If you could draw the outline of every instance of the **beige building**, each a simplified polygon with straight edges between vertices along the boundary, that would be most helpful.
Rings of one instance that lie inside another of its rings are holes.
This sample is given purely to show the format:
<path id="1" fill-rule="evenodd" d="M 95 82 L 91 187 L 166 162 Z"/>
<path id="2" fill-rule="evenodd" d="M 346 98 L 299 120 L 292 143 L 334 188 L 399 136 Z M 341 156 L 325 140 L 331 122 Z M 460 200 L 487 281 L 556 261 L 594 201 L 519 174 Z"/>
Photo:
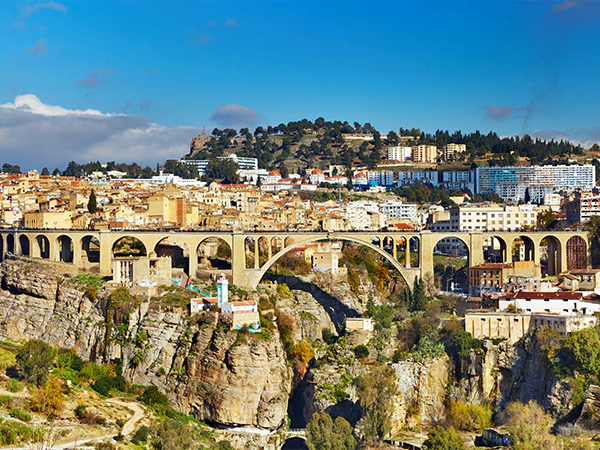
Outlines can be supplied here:
<path id="1" fill-rule="evenodd" d="M 600 288 L 600 269 L 577 269 L 571 271 L 569 274 L 565 275 L 563 282 L 563 288 L 570 290 L 593 291 Z"/>
<path id="2" fill-rule="evenodd" d="M 504 285 L 517 278 L 522 277 L 530 279 L 541 279 L 541 266 L 535 265 L 534 261 L 516 261 L 511 264 L 507 263 L 485 263 L 474 266 L 468 267 L 468 276 L 469 294 L 479 297 L 486 292 L 497 292 L 501 291 Z"/>
<path id="3" fill-rule="evenodd" d="M 145 287 L 151 287 L 163 285 L 172 285 L 172 278 L 171 257 L 158 257 L 139 257 L 113 258 L 113 278 L 112 282 L 116 284 L 129 286 L 134 284 Z"/>
<path id="4" fill-rule="evenodd" d="M 534 327 L 544 327 L 551 328 L 561 333 L 568 333 L 592 326 L 597 325 L 597 318 L 593 316 L 580 315 L 540 314 L 515 313 L 474 311 L 467 311 L 465 314 L 465 331 L 469 332 L 473 337 L 478 339 L 487 338 L 493 339 L 498 338 L 506 339 L 512 343 L 516 342 Z"/>
<path id="5" fill-rule="evenodd" d="M 72 229 L 72 211 L 40 211 L 38 212 L 28 212 L 23 215 L 24 228 L 51 229 Z"/>
<path id="6" fill-rule="evenodd" d="M 358 331 L 374 331 L 374 322 L 372 318 L 347 318 L 345 323 L 345 327 L 347 332 Z"/>
<path id="7" fill-rule="evenodd" d="M 412 158 L 413 162 L 433 163 L 437 161 L 437 146 L 425 145 L 419 145 L 412 147 Z"/>

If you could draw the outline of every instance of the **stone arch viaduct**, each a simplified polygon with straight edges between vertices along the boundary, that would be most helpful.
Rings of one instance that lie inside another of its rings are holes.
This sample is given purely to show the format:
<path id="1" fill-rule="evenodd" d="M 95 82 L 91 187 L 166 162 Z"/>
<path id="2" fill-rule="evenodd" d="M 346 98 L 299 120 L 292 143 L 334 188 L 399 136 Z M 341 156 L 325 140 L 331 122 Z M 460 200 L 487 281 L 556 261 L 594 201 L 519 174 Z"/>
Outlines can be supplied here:
<path id="1" fill-rule="evenodd" d="M 0 229 L 0 256 L 3 260 L 8 253 L 53 261 L 63 261 L 82 268 L 97 264 L 101 275 L 111 276 L 113 251 L 116 243 L 127 237 L 140 240 L 149 255 L 162 242 L 183 248 L 191 255 L 196 255 L 201 244 L 208 239 L 217 238 L 226 243 L 231 251 L 231 263 L 232 281 L 236 286 L 254 289 L 268 269 L 284 255 L 294 249 L 314 242 L 331 240 L 346 241 L 369 247 L 386 258 L 401 274 L 408 283 L 412 283 L 415 278 L 434 273 L 433 249 L 443 239 L 453 238 L 463 243 L 468 250 L 468 266 L 484 263 L 484 249 L 493 239 L 500 254 L 498 262 L 512 261 L 511 252 L 516 241 L 523 247 L 522 258 L 540 264 L 540 249 L 544 248 L 547 255 L 547 270 L 551 276 L 573 268 L 586 268 L 589 264 L 589 240 L 587 232 L 577 231 L 527 232 L 437 232 L 426 231 L 406 232 L 371 231 L 309 232 L 279 231 L 145 231 L 135 230 L 127 231 Z M 187 274 L 195 274 L 198 266 L 198 257 L 190 257 L 188 261 Z"/>

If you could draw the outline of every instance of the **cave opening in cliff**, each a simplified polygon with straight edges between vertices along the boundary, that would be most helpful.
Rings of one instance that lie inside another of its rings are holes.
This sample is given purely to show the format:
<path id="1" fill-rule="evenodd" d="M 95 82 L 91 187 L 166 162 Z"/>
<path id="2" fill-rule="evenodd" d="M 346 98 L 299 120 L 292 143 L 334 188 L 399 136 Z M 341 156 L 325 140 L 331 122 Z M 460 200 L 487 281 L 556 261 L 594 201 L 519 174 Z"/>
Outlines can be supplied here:
<path id="1" fill-rule="evenodd" d="M 282 448 L 282 450 L 308 450 L 308 447 L 303 439 L 301 438 L 294 437 L 289 439 L 285 441 L 285 443 Z"/>

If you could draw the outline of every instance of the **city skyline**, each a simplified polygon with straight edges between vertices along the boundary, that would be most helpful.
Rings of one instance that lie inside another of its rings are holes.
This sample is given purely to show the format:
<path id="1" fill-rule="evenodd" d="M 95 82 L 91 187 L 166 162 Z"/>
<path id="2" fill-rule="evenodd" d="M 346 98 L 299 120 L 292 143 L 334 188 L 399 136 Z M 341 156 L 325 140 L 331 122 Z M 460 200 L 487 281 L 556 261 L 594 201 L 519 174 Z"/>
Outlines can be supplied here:
<path id="1" fill-rule="evenodd" d="M 275 125 L 305 118 L 369 122 L 382 132 L 413 126 L 432 133 L 438 129 L 495 132 L 503 136 L 526 134 L 543 138 L 568 138 L 587 147 L 600 139 L 600 130 L 593 115 L 600 95 L 592 86 L 600 70 L 597 45 L 600 3 L 585 0 L 524 2 L 500 1 L 442 3 L 438 2 L 143 2 L 4 2 L 0 18 L 0 60 L 7 69 L 0 73 L 0 152 L 4 161 L 30 168 L 64 166 L 68 161 L 111 160 L 152 164 L 186 154 L 191 138 L 206 128 Z"/>

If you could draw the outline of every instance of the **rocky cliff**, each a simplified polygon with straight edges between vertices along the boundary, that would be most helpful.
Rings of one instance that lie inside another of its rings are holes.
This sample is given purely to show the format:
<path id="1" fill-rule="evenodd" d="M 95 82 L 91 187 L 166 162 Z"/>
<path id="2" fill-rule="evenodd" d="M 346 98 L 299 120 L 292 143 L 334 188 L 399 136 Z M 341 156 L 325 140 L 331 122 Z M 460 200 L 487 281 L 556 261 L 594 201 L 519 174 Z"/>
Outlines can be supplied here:
<path id="1" fill-rule="evenodd" d="M 204 421 L 235 426 L 254 426 L 272 429 L 279 427 L 285 421 L 293 373 L 287 363 L 276 328 L 272 332 L 270 339 L 230 331 L 217 321 L 215 314 L 192 318 L 185 311 L 167 310 L 145 299 L 120 326 L 107 326 L 106 313 L 85 287 L 67 280 L 74 274 L 62 265 L 49 265 L 19 260 L 6 260 L 0 266 L 1 287 L 0 294 L 0 338 L 16 341 L 40 339 L 58 347 L 73 348 L 84 358 L 98 362 L 122 357 L 125 378 L 134 383 L 157 386 L 168 395 L 175 407 Z"/>
<path id="2" fill-rule="evenodd" d="M 488 403 L 495 406 L 498 411 L 504 408 L 509 402 L 516 401 L 526 402 L 533 400 L 548 410 L 559 416 L 565 415 L 576 406 L 573 402 L 574 389 L 570 381 L 558 379 L 553 372 L 548 360 L 539 348 L 535 336 L 528 336 L 515 345 L 505 341 L 496 344 L 489 340 L 484 341 L 483 350 L 471 350 L 463 361 L 458 373 L 458 380 L 453 390 L 454 396 L 465 401 L 479 404 Z"/>

